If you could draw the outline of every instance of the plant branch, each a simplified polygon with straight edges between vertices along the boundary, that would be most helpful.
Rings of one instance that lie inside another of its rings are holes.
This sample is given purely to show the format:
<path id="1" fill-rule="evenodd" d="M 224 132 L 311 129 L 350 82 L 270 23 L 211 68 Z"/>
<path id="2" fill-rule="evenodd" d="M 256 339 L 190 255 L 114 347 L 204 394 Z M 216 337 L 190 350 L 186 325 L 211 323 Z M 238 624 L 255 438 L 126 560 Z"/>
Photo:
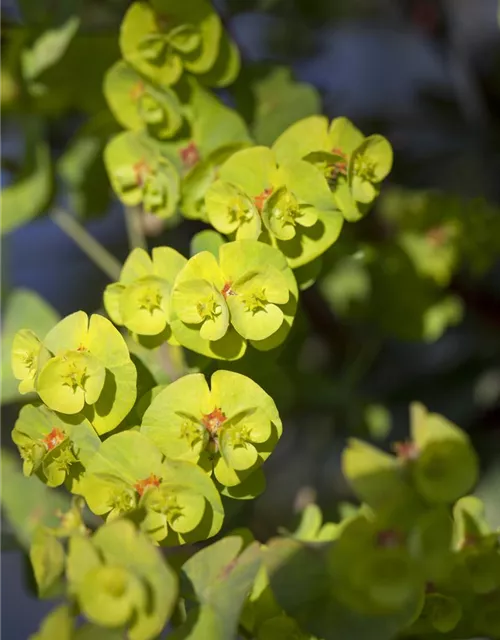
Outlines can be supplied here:
<path id="1" fill-rule="evenodd" d="M 124 213 L 126 226 L 130 249 L 141 248 L 147 250 L 147 243 L 142 225 L 141 216 L 139 208 L 135 207 L 124 206 Z"/>
<path id="2" fill-rule="evenodd" d="M 93 263 L 101 269 L 112 281 L 119 280 L 121 270 L 122 266 L 118 259 L 114 256 L 100 243 L 72 216 L 67 212 L 60 208 L 55 208 L 49 215 L 53 222 L 63 230 L 78 246 L 90 259 Z"/>

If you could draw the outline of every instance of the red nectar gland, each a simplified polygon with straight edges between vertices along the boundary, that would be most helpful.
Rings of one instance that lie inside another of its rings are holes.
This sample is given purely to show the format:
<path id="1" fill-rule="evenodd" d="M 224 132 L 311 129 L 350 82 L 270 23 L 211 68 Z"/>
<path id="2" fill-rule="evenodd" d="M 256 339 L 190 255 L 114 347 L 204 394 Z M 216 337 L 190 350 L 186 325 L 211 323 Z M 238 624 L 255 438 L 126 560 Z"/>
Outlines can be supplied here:
<path id="1" fill-rule="evenodd" d="M 80 343 L 77 349 L 77 351 L 82 352 L 87 350 L 86 346 L 82 343 Z"/>
<path id="2" fill-rule="evenodd" d="M 43 442 L 47 448 L 48 452 L 52 450 L 64 441 L 66 436 L 62 430 L 55 427 L 43 438 Z"/>
<path id="3" fill-rule="evenodd" d="M 161 482 L 161 478 L 152 473 L 151 473 L 149 477 L 139 481 L 134 486 L 135 489 L 140 496 L 142 496 L 148 487 L 159 487 Z"/>
<path id="4" fill-rule="evenodd" d="M 187 146 L 179 150 L 179 154 L 182 162 L 185 168 L 189 169 L 196 165 L 200 160 L 200 156 L 199 151 L 195 143 L 191 141 Z"/>
<path id="5" fill-rule="evenodd" d="M 226 415 L 222 412 L 220 408 L 215 408 L 211 413 L 203 415 L 202 420 L 203 425 L 211 435 L 215 435 L 218 430 L 227 419 Z"/>
<path id="6" fill-rule="evenodd" d="M 254 203 L 260 213 L 262 213 L 263 208 L 266 200 L 271 195 L 273 191 L 272 187 L 270 187 L 263 190 L 260 194 L 254 197 Z"/>
<path id="7" fill-rule="evenodd" d="M 433 246 L 438 247 L 444 245 L 448 238 L 447 230 L 442 227 L 435 227 L 428 230 L 426 234 L 426 238 L 429 243 Z"/>
<path id="8" fill-rule="evenodd" d="M 221 292 L 225 299 L 228 296 L 233 296 L 237 294 L 232 290 L 232 282 L 227 281 L 224 285 L 223 290 L 222 288 Z"/>
<path id="9" fill-rule="evenodd" d="M 378 547 L 389 549 L 393 549 L 401 546 L 403 542 L 402 537 L 400 533 L 394 530 L 389 529 L 378 532 L 376 538 L 376 543 Z"/>
<path id="10" fill-rule="evenodd" d="M 150 166 L 146 163 L 144 159 L 142 159 L 133 165 L 133 170 L 135 174 L 137 184 L 142 187 L 146 179 L 150 172 Z"/>
<path id="11" fill-rule="evenodd" d="M 129 94 L 131 99 L 134 101 L 136 101 L 144 94 L 145 88 L 144 82 L 140 79 L 131 89 Z"/>
<path id="12" fill-rule="evenodd" d="M 394 450 L 397 456 L 401 459 L 405 461 L 409 461 L 417 459 L 419 454 L 419 450 L 416 444 L 409 441 L 404 442 L 394 443 Z"/>

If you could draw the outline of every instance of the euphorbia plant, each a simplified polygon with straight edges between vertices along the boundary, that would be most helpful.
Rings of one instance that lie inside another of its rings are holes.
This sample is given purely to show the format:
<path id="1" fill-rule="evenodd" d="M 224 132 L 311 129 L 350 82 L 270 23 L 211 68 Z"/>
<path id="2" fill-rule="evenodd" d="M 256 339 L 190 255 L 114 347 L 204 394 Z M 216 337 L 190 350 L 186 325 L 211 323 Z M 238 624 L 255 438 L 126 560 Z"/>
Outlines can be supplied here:
<path id="1" fill-rule="evenodd" d="M 480 464 L 467 435 L 449 421 L 414 402 L 411 408 L 411 439 L 387 453 L 359 439 L 351 439 L 342 456 L 343 472 L 360 504 L 337 522 L 324 522 L 320 509 L 312 504 L 305 509 L 298 528 L 262 544 L 247 530 L 228 531 L 225 515 L 240 500 L 253 499 L 264 490 L 266 463 L 279 443 L 284 426 L 272 396 L 249 376 L 231 369 L 284 348 L 296 316 L 301 293 L 319 275 L 318 259 L 340 240 L 336 257 L 345 257 L 341 244 L 351 224 L 368 214 L 392 165 L 392 147 L 382 135 L 364 136 L 348 119 L 311 116 L 291 125 L 270 147 L 254 144 L 243 120 L 206 88 L 230 85 L 239 71 L 239 56 L 214 9 L 207 1 L 154 0 L 133 3 L 125 15 L 120 36 L 122 57 L 108 72 L 103 87 L 112 113 L 125 130 L 108 140 L 103 156 L 112 187 L 125 206 L 174 222 L 178 213 L 214 226 L 194 238 L 190 257 L 167 245 L 147 250 L 136 245 L 103 294 L 105 315 L 74 312 L 42 336 L 23 328 L 12 340 L 12 368 L 22 394 L 38 394 L 20 412 L 11 436 L 23 460 L 23 474 L 50 487 L 62 486 L 74 496 L 59 524 L 45 523 L 32 532 L 31 560 L 40 596 L 63 598 L 34 637 L 42 639 L 120 638 L 153 640 L 168 628 L 172 639 L 232 640 L 241 637 L 263 640 L 316 639 L 469 638 L 479 634 L 500 638 L 500 560 L 498 535 L 485 521 L 480 501 L 471 494 L 477 481 Z M 404 229 L 393 254 L 407 249 L 422 275 L 444 283 L 458 260 L 458 248 L 446 246 L 445 259 L 428 262 L 420 230 Z M 136 352 L 178 348 L 188 361 L 182 372 L 159 382 Z M 378 270 L 385 248 L 369 253 L 360 269 Z M 451 226 L 444 243 L 461 237 Z M 167 560 L 163 547 L 178 551 Z M 189 545 L 209 541 L 200 549 Z"/>

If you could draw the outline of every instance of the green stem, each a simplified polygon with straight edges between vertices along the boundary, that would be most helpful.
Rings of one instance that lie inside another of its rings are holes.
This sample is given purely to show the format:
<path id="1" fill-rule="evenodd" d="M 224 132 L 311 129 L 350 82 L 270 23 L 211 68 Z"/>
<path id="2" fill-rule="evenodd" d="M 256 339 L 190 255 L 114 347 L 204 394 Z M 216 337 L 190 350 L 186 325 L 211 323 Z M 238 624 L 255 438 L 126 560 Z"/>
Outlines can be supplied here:
<path id="1" fill-rule="evenodd" d="M 119 280 L 122 266 L 120 262 L 79 223 L 76 219 L 63 209 L 57 208 L 50 213 L 50 217 L 78 246 L 113 282 Z"/>
<path id="2" fill-rule="evenodd" d="M 141 248 L 147 251 L 147 243 L 143 229 L 140 212 L 139 208 L 125 206 L 124 211 L 127 233 L 129 241 L 130 250 L 137 248 Z"/>

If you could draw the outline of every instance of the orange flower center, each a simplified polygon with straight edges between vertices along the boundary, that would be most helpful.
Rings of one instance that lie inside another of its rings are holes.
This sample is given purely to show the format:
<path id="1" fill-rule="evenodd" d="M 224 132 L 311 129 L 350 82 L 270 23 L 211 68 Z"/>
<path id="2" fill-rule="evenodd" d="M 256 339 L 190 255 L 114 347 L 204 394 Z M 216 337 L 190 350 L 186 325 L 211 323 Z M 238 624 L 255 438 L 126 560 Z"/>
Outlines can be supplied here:
<path id="1" fill-rule="evenodd" d="M 161 482 L 161 478 L 152 473 L 151 472 L 150 476 L 136 483 L 134 486 L 135 489 L 140 496 L 142 496 L 147 488 L 152 486 L 159 487 Z"/>
<path id="2" fill-rule="evenodd" d="M 195 143 L 191 141 L 186 147 L 180 149 L 179 154 L 182 162 L 185 168 L 189 169 L 198 163 L 200 159 L 200 155 L 197 147 Z"/>
<path id="3" fill-rule="evenodd" d="M 376 542 L 377 546 L 384 548 L 395 548 L 400 547 L 403 541 L 401 534 L 394 530 L 389 529 L 378 532 L 376 538 Z"/>
<path id="4" fill-rule="evenodd" d="M 262 212 L 266 199 L 272 194 L 273 190 L 272 188 L 267 188 L 258 195 L 254 197 L 254 202 L 260 214 Z"/>
<path id="5" fill-rule="evenodd" d="M 432 245 L 436 247 L 440 247 L 447 241 L 448 237 L 447 231 L 442 227 L 435 227 L 428 230 L 426 234 L 426 238 L 428 242 Z"/>
<path id="6" fill-rule="evenodd" d="M 220 408 L 215 408 L 211 413 L 203 415 L 202 420 L 203 425 L 212 436 L 227 419 L 225 415 Z"/>
<path id="7" fill-rule="evenodd" d="M 236 295 L 236 294 L 232 289 L 232 282 L 227 281 L 224 285 L 223 290 L 222 288 L 221 292 L 225 299 L 229 295 Z"/>
<path id="8" fill-rule="evenodd" d="M 133 170 L 135 174 L 138 185 L 142 186 L 146 178 L 150 172 L 150 166 L 146 163 L 144 159 L 142 159 L 133 165 Z"/>
<path id="9" fill-rule="evenodd" d="M 55 427 L 43 438 L 43 442 L 49 451 L 53 449 L 58 445 L 63 442 L 66 436 L 63 431 Z"/>
<path id="10" fill-rule="evenodd" d="M 132 88 L 130 91 L 130 98 L 134 101 L 138 100 L 143 94 L 145 90 L 145 88 L 144 84 L 142 80 L 139 80 Z"/>
<path id="11" fill-rule="evenodd" d="M 415 460 L 419 454 L 419 450 L 416 444 L 412 442 L 406 441 L 408 442 L 401 442 L 395 443 L 393 448 L 397 456 L 401 459 L 405 461 Z"/>

